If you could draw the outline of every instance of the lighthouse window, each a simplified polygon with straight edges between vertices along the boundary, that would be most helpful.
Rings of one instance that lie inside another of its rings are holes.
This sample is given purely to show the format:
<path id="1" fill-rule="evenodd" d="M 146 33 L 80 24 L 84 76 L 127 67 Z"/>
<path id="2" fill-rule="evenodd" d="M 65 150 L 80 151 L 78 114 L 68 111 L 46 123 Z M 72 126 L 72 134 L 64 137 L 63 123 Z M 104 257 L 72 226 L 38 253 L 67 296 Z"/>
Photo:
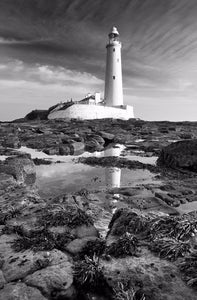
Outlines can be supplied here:
<path id="1" fill-rule="evenodd" d="M 113 48 L 113 52 L 115 52 L 115 48 Z"/>
<path id="2" fill-rule="evenodd" d="M 113 76 L 113 79 L 115 79 L 115 76 Z"/>

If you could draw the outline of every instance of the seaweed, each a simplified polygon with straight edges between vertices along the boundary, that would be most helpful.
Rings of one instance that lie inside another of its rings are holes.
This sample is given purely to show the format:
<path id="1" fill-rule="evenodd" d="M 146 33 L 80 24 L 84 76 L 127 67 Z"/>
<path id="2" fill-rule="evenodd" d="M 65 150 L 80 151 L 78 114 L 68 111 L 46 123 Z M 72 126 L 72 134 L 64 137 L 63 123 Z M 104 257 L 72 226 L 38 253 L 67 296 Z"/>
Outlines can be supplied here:
<path id="1" fill-rule="evenodd" d="M 114 242 L 106 248 L 105 254 L 115 257 L 124 257 L 128 255 L 132 256 L 135 255 L 136 255 L 138 243 L 138 239 L 130 233 L 127 232 L 119 238 L 116 242 Z"/>
<path id="2" fill-rule="evenodd" d="M 3 235 L 4 234 L 8 234 L 8 235 L 13 233 L 21 235 L 23 235 L 23 230 L 21 225 L 16 225 L 18 226 L 11 227 L 7 225 L 6 224 L 2 230 Z"/>
<path id="3" fill-rule="evenodd" d="M 129 288 L 125 286 L 122 282 L 118 282 L 117 287 L 113 288 L 114 295 L 113 299 L 116 300 L 146 300 L 144 293 L 142 292 L 135 291 L 133 288 Z"/>
<path id="4" fill-rule="evenodd" d="M 197 221 L 195 220 L 188 220 L 185 216 L 185 218 L 174 217 L 168 216 L 164 216 L 166 217 L 161 217 L 154 219 L 151 223 L 149 231 L 150 231 L 150 236 L 152 239 L 165 236 L 168 237 L 174 238 L 178 240 L 185 241 L 189 239 L 193 234 L 194 236 L 197 226 Z"/>
<path id="5" fill-rule="evenodd" d="M 74 238 L 69 234 L 71 233 L 57 234 L 53 234 L 48 231 L 48 230 L 44 229 L 34 235 L 30 237 L 24 236 L 19 236 L 12 244 L 12 248 L 17 252 L 24 251 L 28 249 L 35 251 L 33 252 L 41 251 L 52 250 L 55 248 L 61 250 L 65 250 L 66 245 Z"/>
<path id="6" fill-rule="evenodd" d="M 112 234 L 120 236 L 126 232 L 134 234 L 142 234 L 146 232 L 147 232 L 147 226 L 150 221 L 150 220 L 147 216 L 142 214 L 138 214 L 134 212 L 125 212 L 120 216 L 117 224 L 115 224 L 113 229 L 112 230 Z"/>
<path id="7" fill-rule="evenodd" d="M 12 206 L 11 206 L 5 210 L 1 209 L 0 212 L 0 225 L 5 225 L 6 221 L 16 217 L 20 215 L 21 213 L 21 207 L 19 208 L 15 208 Z"/>
<path id="8" fill-rule="evenodd" d="M 188 256 L 184 258 L 184 261 L 179 264 L 179 268 L 182 273 L 184 274 L 184 278 L 188 285 L 192 287 L 197 289 L 197 251 L 193 252 Z"/>
<path id="9" fill-rule="evenodd" d="M 99 257 L 102 256 L 105 250 L 106 246 L 106 241 L 99 239 L 94 240 L 96 241 L 88 241 L 86 245 L 83 249 L 81 253 L 80 252 L 80 257 L 83 258 L 86 256 L 93 258 L 95 256 Z"/>
<path id="10" fill-rule="evenodd" d="M 99 257 L 95 255 L 91 258 L 87 256 L 85 256 L 83 260 L 79 262 L 78 260 L 76 263 L 74 269 L 74 279 L 77 285 L 83 288 L 93 289 L 99 288 L 106 283 L 105 282 L 105 281 L 103 273 L 103 269 L 99 264 Z"/>
<path id="11" fill-rule="evenodd" d="M 82 210 L 77 207 L 69 206 L 66 207 L 62 206 L 57 206 L 56 210 L 52 209 L 47 211 L 44 211 L 38 219 L 38 224 L 41 226 L 46 226 L 44 227 L 53 226 L 67 226 L 71 228 L 74 228 L 78 226 L 85 225 L 90 226 L 88 225 L 93 225 L 93 221 L 91 217 L 89 216 Z"/>
<path id="12" fill-rule="evenodd" d="M 187 242 L 183 242 L 179 240 L 167 238 L 158 238 L 151 242 L 149 247 L 153 252 L 158 253 L 161 258 L 163 258 L 173 261 L 177 260 L 177 258 L 185 256 L 190 250 L 190 244 Z"/>

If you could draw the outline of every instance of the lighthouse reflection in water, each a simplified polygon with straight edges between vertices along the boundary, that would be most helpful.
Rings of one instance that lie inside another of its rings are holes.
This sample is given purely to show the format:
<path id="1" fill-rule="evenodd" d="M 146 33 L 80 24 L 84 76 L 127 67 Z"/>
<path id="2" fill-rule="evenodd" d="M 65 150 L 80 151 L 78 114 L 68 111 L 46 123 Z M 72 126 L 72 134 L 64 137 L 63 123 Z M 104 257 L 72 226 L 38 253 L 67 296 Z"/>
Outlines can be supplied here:
<path id="1" fill-rule="evenodd" d="M 105 169 L 105 173 L 106 185 L 109 187 L 115 188 L 116 187 L 120 187 L 121 177 L 121 169 L 116 167 L 110 167 L 112 168 L 107 168 Z M 118 148 L 112 148 L 105 151 L 105 156 L 113 156 L 117 157 L 120 156 L 122 150 L 121 147 L 116 147 Z"/>

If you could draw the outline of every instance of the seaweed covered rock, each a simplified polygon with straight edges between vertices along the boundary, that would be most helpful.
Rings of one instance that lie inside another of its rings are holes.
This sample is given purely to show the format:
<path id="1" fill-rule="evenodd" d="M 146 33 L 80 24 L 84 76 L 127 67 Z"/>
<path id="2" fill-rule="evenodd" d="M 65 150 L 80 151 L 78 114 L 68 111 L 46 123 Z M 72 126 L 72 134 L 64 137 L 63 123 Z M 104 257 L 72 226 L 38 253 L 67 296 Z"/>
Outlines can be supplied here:
<path id="1" fill-rule="evenodd" d="M 185 169 L 190 171 L 197 172 L 197 139 L 192 139 L 194 140 L 186 140 L 180 141 L 173 143 L 162 149 L 162 150 L 158 159 L 157 164 L 162 166 L 162 165 L 167 167 L 174 168 L 178 168 Z"/>
<path id="2" fill-rule="evenodd" d="M 109 225 L 109 232 L 111 235 L 120 236 L 126 233 L 137 234 L 139 233 L 142 234 L 147 231 L 147 225 L 150 221 L 151 219 L 151 215 L 145 214 L 136 209 L 128 209 L 124 208 L 126 209 L 121 209 L 117 210 L 113 216 Z"/>
<path id="3" fill-rule="evenodd" d="M 124 234 L 114 242 L 111 243 L 106 249 L 105 254 L 108 255 L 115 257 L 123 257 L 136 255 L 138 243 L 138 241 L 136 237 L 127 232 Z"/>
<path id="4" fill-rule="evenodd" d="M 36 175 L 35 166 L 29 155 L 20 155 L 16 157 L 8 157 L 5 161 L 4 163 L 0 164 L 0 173 L 5 173 L 11 175 L 20 183 L 24 183 L 30 185 L 30 184 L 34 184 L 36 179 Z"/>

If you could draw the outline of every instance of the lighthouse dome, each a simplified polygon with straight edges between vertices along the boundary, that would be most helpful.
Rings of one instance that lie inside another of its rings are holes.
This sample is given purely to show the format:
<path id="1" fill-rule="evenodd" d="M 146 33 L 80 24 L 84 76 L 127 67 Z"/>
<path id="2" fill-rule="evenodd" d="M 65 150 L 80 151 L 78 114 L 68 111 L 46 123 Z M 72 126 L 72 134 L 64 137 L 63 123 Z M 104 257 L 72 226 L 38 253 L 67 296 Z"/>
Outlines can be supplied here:
<path id="1" fill-rule="evenodd" d="M 111 30 L 111 34 L 113 34 L 117 36 L 119 35 L 119 33 L 116 27 L 114 25 Z"/>

